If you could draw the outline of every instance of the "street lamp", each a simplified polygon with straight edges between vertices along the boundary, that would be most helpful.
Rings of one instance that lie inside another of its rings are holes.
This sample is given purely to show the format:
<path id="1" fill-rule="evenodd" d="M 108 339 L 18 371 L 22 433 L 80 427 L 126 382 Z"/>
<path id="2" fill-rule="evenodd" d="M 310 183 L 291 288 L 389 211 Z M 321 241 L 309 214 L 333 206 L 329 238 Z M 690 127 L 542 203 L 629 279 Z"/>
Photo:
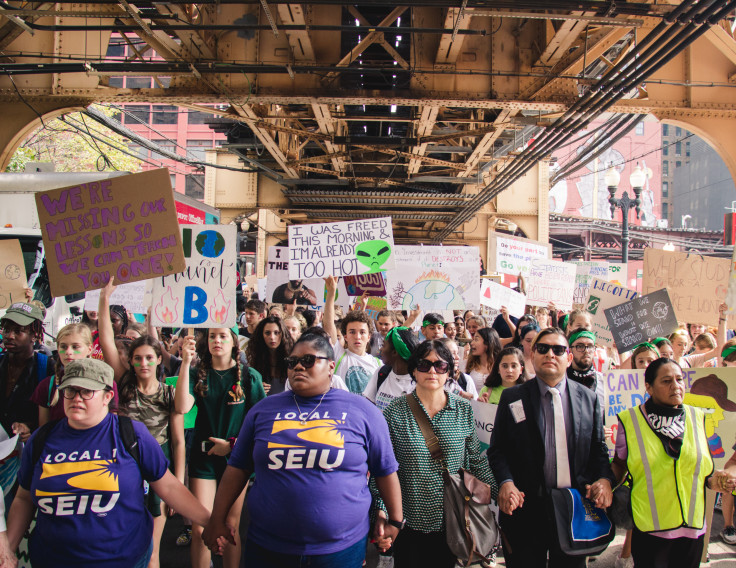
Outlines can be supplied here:
<path id="1" fill-rule="evenodd" d="M 615 194 L 620 181 L 620 175 L 611 163 L 605 175 L 605 181 L 610 195 L 609 202 L 611 206 L 611 214 L 613 219 L 617 206 L 622 212 L 622 261 L 625 265 L 628 261 L 629 230 L 628 223 L 628 213 L 631 208 L 635 208 L 637 219 L 639 218 L 641 201 L 640 196 L 646 179 L 646 175 L 638 164 L 630 175 L 629 182 L 635 194 L 635 199 L 631 201 L 628 192 L 624 191 L 623 196 L 616 200 Z"/>

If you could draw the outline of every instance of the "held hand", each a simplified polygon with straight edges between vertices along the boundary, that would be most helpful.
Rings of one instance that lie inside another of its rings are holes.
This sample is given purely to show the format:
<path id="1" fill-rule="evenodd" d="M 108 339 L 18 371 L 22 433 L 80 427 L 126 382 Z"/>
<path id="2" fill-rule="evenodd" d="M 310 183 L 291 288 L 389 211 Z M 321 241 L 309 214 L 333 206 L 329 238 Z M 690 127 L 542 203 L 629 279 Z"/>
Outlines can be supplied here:
<path id="1" fill-rule="evenodd" d="M 24 288 L 25 298 L 27 303 L 30 303 L 33 299 L 34 296 L 34 292 L 30 287 L 26 286 Z"/>
<path id="2" fill-rule="evenodd" d="M 506 514 L 511 515 L 515 509 L 523 507 L 524 497 L 524 493 L 519 491 L 513 482 L 506 482 L 500 488 L 498 498 L 499 509 Z"/>
<path id="3" fill-rule="evenodd" d="M 508 321 L 509 317 L 508 310 L 506 306 L 502 306 L 501 309 L 501 314 L 504 320 Z"/>
<path id="4" fill-rule="evenodd" d="M 104 296 L 108 301 L 116 288 L 116 286 L 114 283 L 114 276 L 111 276 L 108 282 L 105 286 L 100 293 L 102 298 Z"/>
<path id="5" fill-rule="evenodd" d="M 398 533 L 398 529 L 388 524 L 386 519 L 379 512 L 379 515 L 375 522 L 373 534 L 376 546 L 383 552 L 391 548 L 394 539 Z"/>
<path id="6" fill-rule="evenodd" d="M 364 291 L 360 298 L 359 302 L 362 310 L 365 310 L 368 302 L 369 300 L 369 295 L 367 290 L 365 291 Z"/>
<path id="7" fill-rule="evenodd" d="M 328 297 L 334 298 L 335 293 L 337 289 L 338 278 L 334 276 L 329 276 L 324 279 L 325 281 L 325 287 Z"/>
<path id="8" fill-rule="evenodd" d="M 204 528 L 202 535 L 203 543 L 213 552 L 221 555 L 225 542 L 231 542 L 234 546 L 235 542 L 232 532 L 232 529 L 224 523 L 211 520 Z"/>
<path id="9" fill-rule="evenodd" d="M 31 434 L 31 431 L 28 425 L 20 422 L 16 422 L 11 425 L 13 434 L 18 434 L 21 442 L 26 442 L 29 438 Z"/>
<path id="10" fill-rule="evenodd" d="M 586 498 L 592 501 L 597 508 L 606 508 L 610 506 L 612 502 L 613 496 L 612 490 L 610 482 L 606 479 L 602 478 L 590 485 L 586 485 Z"/>
<path id="11" fill-rule="evenodd" d="M 214 444 L 212 448 L 207 452 L 207 455 L 227 456 L 231 452 L 230 441 L 219 438 L 214 437 L 210 437 L 209 440 Z"/>
<path id="12" fill-rule="evenodd" d="M 182 364 L 191 364 L 196 354 L 196 343 L 193 335 L 188 335 L 185 339 L 182 345 L 181 350 Z"/>
<path id="13" fill-rule="evenodd" d="M 729 307 L 725 302 L 722 302 L 719 306 L 719 313 L 720 317 L 727 317 L 727 314 Z"/>

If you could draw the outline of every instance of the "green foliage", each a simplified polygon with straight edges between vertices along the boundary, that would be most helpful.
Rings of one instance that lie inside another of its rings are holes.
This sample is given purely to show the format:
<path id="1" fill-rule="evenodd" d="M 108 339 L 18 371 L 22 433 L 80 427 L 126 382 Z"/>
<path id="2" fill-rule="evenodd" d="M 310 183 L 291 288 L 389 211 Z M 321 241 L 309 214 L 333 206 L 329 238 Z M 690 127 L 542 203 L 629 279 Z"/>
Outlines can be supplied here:
<path id="1" fill-rule="evenodd" d="M 9 164 L 5 171 L 8 172 L 23 172 L 27 163 L 35 160 L 35 150 L 28 147 L 19 147 L 11 159 Z"/>

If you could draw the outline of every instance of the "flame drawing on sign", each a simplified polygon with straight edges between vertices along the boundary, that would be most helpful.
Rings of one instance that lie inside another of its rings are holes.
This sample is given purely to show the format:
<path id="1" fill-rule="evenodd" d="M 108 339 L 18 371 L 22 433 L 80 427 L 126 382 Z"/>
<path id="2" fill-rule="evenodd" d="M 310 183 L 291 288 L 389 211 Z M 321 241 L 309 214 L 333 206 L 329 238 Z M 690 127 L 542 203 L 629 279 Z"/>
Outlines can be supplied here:
<path id="1" fill-rule="evenodd" d="M 179 298 L 174 297 L 171 287 L 169 286 L 164 294 L 154 308 L 154 311 L 159 321 L 166 323 L 172 323 L 178 319 L 178 308 Z"/>
<path id="2" fill-rule="evenodd" d="M 418 283 L 425 280 L 440 280 L 449 283 L 450 281 L 449 274 L 435 270 L 431 270 L 421 274 L 416 280 L 415 282 Z"/>
<path id="3" fill-rule="evenodd" d="M 219 290 L 217 295 L 212 303 L 209 307 L 210 318 L 215 323 L 221 324 L 228 320 L 227 319 L 230 306 L 232 302 L 225 300 L 222 290 Z"/>

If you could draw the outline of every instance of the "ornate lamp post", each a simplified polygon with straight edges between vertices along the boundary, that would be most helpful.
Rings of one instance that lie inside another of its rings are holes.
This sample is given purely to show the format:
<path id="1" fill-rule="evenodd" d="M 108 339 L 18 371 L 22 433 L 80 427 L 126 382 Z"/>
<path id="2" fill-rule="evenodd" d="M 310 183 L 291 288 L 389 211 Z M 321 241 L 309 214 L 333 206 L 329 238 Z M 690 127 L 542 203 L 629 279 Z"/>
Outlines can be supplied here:
<path id="1" fill-rule="evenodd" d="M 623 196 L 616 200 L 615 194 L 620 181 L 620 175 L 611 163 L 605 175 L 605 181 L 610 195 L 609 202 L 611 206 L 611 214 L 613 219 L 617 207 L 621 209 L 622 213 L 622 261 L 625 265 L 628 261 L 629 232 L 628 219 L 629 210 L 635 207 L 637 219 L 639 218 L 641 201 L 640 196 L 646 179 L 646 175 L 637 162 L 637 164 L 630 176 L 629 181 L 635 195 L 634 201 L 629 197 L 628 192 L 624 191 Z"/>

